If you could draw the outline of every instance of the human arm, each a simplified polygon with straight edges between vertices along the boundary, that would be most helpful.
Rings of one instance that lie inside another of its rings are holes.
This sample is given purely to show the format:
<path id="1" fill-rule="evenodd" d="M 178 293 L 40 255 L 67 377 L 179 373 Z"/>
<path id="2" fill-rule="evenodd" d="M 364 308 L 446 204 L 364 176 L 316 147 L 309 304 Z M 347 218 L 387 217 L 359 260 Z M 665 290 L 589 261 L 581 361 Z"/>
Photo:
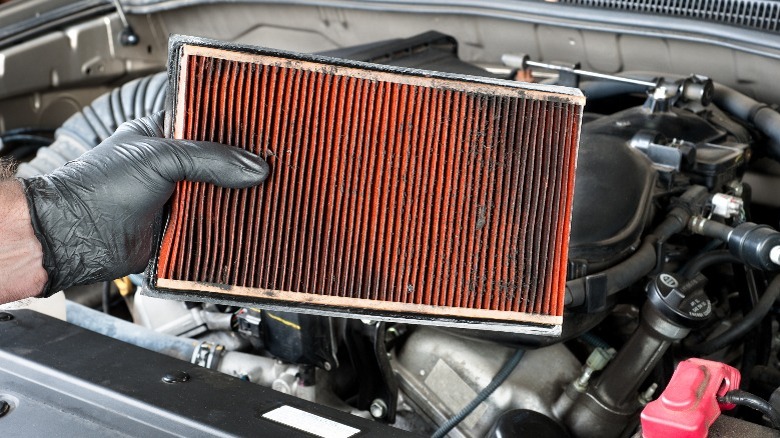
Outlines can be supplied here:
<path id="1" fill-rule="evenodd" d="M 35 236 L 31 223 L 26 199 L 23 193 L 21 184 L 16 179 L 4 178 L 0 183 L 0 304 L 35 296 L 40 294 L 47 279 L 47 274 L 42 265 L 43 255 L 40 243 Z"/>

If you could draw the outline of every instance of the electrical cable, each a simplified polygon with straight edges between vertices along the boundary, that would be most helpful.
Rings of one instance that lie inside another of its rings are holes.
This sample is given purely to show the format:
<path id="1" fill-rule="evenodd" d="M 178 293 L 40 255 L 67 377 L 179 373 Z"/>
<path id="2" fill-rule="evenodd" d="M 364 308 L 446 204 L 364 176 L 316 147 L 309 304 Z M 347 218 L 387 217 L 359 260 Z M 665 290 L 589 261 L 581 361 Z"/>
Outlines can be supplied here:
<path id="1" fill-rule="evenodd" d="M 717 397 L 718 403 L 731 404 L 748 407 L 758 411 L 765 415 L 775 429 L 780 429 L 780 413 L 767 401 L 751 393 L 738 389 L 727 392 L 723 397 Z"/>
<path id="2" fill-rule="evenodd" d="M 34 127 L 22 127 L 20 128 L 16 128 L 5 131 L 1 134 L 4 137 L 13 135 L 22 134 L 41 135 L 50 138 L 55 130 L 51 129 Z"/>
<path id="3" fill-rule="evenodd" d="M 501 385 L 508 377 L 516 367 L 525 353 L 525 349 L 518 349 L 505 363 L 492 380 L 476 397 L 459 412 L 444 423 L 433 433 L 432 438 L 442 438 L 469 415 Z"/>
<path id="4" fill-rule="evenodd" d="M 767 287 L 764 293 L 755 307 L 736 324 L 727 331 L 708 341 L 687 347 L 690 352 L 702 355 L 711 354 L 739 340 L 752 330 L 755 326 L 761 322 L 771 309 L 780 294 L 780 275 L 777 275 Z"/>
<path id="5" fill-rule="evenodd" d="M 24 134 L 5 134 L 1 136 L 4 143 L 37 143 L 47 145 L 51 144 L 55 139 L 51 138 L 38 135 Z"/>

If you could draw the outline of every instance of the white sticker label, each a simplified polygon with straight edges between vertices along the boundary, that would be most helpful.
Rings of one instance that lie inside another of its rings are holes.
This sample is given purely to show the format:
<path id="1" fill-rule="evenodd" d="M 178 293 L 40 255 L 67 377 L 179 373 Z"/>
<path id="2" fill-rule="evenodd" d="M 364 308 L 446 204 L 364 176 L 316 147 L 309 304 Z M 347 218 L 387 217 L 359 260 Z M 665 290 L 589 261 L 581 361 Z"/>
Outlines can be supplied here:
<path id="1" fill-rule="evenodd" d="M 310 413 L 290 406 L 283 406 L 266 413 L 262 417 L 308 433 L 324 438 L 348 438 L 360 432 L 360 430 Z"/>

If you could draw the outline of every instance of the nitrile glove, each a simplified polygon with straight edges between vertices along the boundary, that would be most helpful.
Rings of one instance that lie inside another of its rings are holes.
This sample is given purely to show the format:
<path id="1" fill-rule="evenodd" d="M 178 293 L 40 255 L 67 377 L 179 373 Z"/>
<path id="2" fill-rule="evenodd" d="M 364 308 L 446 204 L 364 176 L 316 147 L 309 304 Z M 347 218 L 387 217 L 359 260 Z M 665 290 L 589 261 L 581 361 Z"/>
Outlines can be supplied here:
<path id="1" fill-rule="evenodd" d="M 151 116 L 128 122 L 120 126 L 114 134 L 92 150 L 47 175 L 22 180 L 35 233 L 43 248 L 43 264 L 49 278 L 41 296 L 46 296 L 70 286 L 110 280 L 143 270 L 152 256 L 154 228 L 164 205 L 173 193 L 176 182 L 183 180 L 206 182 L 229 188 L 245 188 L 263 183 L 269 173 L 268 165 L 263 159 L 245 150 L 216 143 L 162 138 L 164 114 L 160 112 Z"/>

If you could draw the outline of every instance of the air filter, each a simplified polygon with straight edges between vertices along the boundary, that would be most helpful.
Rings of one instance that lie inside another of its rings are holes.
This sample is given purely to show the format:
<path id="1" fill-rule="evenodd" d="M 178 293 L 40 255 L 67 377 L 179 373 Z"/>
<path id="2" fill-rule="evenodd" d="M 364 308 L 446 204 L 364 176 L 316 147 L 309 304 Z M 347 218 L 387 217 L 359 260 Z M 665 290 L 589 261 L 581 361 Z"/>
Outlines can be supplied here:
<path id="1" fill-rule="evenodd" d="M 583 98 L 579 90 L 400 68 L 234 45 L 187 37 L 171 38 L 169 122 L 175 138 L 216 141 L 250 150 L 265 157 L 273 171 L 265 185 L 245 190 L 222 189 L 207 184 L 186 182 L 178 185 L 154 270 L 153 285 L 167 296 L 325 314 L 519 332 L 558 333 L 562 319 L 573 184 Z"/>

